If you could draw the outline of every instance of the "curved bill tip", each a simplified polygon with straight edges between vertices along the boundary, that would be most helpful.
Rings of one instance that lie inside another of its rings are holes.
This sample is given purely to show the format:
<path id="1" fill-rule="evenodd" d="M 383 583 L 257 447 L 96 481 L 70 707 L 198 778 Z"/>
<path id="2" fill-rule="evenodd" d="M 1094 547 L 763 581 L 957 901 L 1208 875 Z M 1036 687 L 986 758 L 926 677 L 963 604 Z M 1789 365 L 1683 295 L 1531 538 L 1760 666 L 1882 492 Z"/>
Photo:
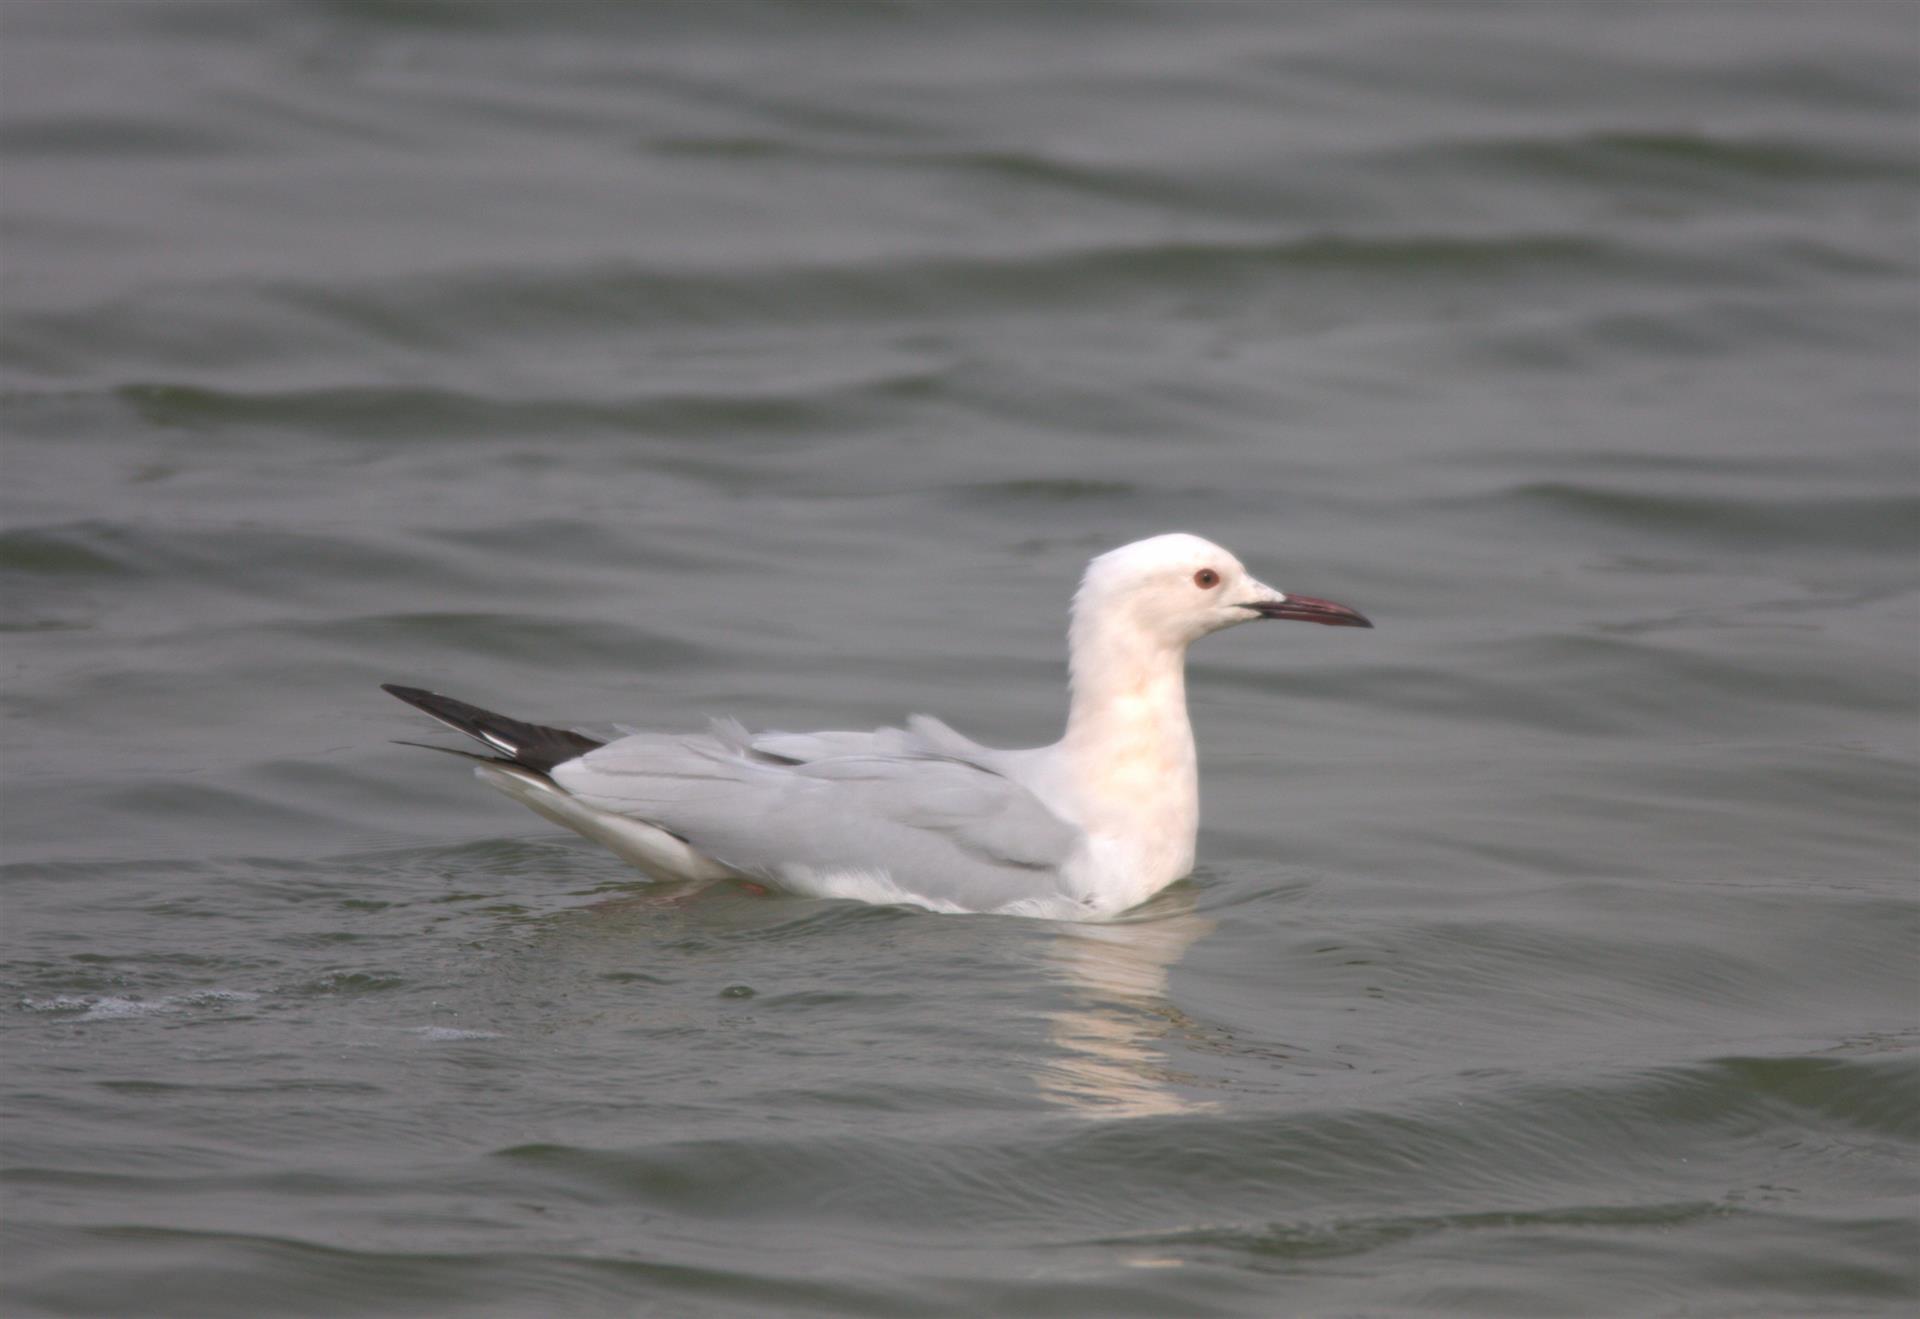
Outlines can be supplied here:
<path id="1" fill-rule="evenodd" d="M 1368 618 L 1352 608 L 1332 601 L 1300 595 L 1288 595 L 1279 600 L 1254 603 L 1242 606 L 1253 610 L 1262 617 L 1272 619 L 1310 621 L 1330 626 L 1368 628 L 1374 626 Z"/>

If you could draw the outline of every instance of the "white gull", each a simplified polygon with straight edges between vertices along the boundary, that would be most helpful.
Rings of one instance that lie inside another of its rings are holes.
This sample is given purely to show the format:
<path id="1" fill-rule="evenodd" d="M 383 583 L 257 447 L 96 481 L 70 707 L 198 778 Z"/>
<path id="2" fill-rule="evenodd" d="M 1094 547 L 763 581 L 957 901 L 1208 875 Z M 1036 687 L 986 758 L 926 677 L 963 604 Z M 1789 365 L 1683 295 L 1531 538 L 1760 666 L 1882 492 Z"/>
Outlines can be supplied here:
<path id="1" fill-rule="evenodd" d="M 486 745 L 498 758 L 478 757 L 477 776 L 537 812 L 610 848 L 654 879 L 750 878 L 796 894 L 917 905 L 941 912 L 990 912 L 1067 919 L 1105 918 L 1130 909 L 1189 872 L 1194 860 L 1198 818 L 1197 762 L 1184 688 L 1185 651 L 1199 637 L 1255 619 L 1297 619 L 1350 628 L 1372 624 L 1346 605 L 1275 590 L 1252 577 L 1230 552 L 1199 537 L 1175 532 L 1132 543 L 1092 559 L 1074 599 L 1069 633 L 1071 700 L 1065 735 L 1053 745 L 1023 750 L 988 749 L 925 714 L 874 732 L 751 733 L 732 720 L 715 720 L 705 734 L 636 733 L 604 742 L 573 731 L 525 723 L 422 689 L 388 685 L 385 690 Z"/>

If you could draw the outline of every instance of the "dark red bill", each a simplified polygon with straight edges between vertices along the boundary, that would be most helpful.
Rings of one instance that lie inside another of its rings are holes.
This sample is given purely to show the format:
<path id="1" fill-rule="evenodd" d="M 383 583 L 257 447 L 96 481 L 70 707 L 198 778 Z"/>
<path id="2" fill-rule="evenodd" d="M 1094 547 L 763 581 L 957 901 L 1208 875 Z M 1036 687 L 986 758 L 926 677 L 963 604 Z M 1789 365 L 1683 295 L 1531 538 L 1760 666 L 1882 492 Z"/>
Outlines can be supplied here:
<path id="1" fill-rule="evenodd" d="M 1261 602 L 1243 605 L 1265 618 L 1274 619 L 1309 621 L 1331 626 L 1370 628 L 1374 625 L 1363 615 L 1354 609 L 1328 600 L 1298 595 L 1290 595 L 1282 601 Z"/>

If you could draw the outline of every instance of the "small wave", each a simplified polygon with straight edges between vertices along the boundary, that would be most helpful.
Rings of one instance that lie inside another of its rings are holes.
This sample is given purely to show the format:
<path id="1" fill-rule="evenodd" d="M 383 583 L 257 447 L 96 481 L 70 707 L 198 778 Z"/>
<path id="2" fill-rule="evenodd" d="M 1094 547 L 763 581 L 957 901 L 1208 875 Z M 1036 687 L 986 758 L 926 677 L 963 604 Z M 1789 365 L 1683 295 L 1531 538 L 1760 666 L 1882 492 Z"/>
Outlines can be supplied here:
<path id="1" fill-rule="evenodd" d="M 1056 477 L 1019 479 L 979 482 L 959 487 L 958 492 L 965 498 L 996 507 L 1010 503 L 1051 505 L 1058 504 L 1124 501 L 1143 498 L 1146 492 L 1133 482 L 1084 478 Z"/>
<path id="2" fill-rule="evenodd" d="M 257 1000 L 261 995 L 249 991 L 210 989 L 152 999 L 115 995 L 57 995 L 43 999 L 24 998 L 20 1006 L 27 1011 L 66 1016 L 78 1021 L 91 1022 L 132 1019 L 160 1015 L 172 1015 L 191 1008 L 221 1007 Z"/>
<path id="3" fill-rule="evenodd" d="M 440 387 L 370 385 L 243 391 L 166 381 L 139 381 L 118 387 L 115 396 L 157 427 L 194 431 L 267 427 L 337 443 L 360 444 L 450 436 L 463 446 L 483 437 L 518 437 L 562 431 L 624 435 L 647 432 L 669 435 L 727 429 L 761 430 L 789 437 L 796 433 L 839 433 L 875 402 L 924 392 L 938 384 L 938 375 L 919 368 L 881 369 L 764 387 L 666 388 L 614 397 L 504 395 Z M 352 312 L 350 299 L 337 310 L 344 317 Z"/>
<path id="4" fill-rule="evenodd" d="M 1599 131 L 1559 137 L 1511 137 L 1451 143 L 1424 143 L 1415 151 L 1396 151 L 1394 158 L 1432 166 L 1437 162 L 1481 164 L 1539 175 L 1556 175 L 1614 188 L 1632 185 L 1718 189 L 1735 180 L 1796 184 L 1826 184 L 1859 180 L 1911 181 L 1917 175 L 1913 160 L 1907 156 L 1782 136 L 1728 136 L 1686 132 L 1633 132 Z"/>
<path id="5" fill-rule="evenodd" d="M 502 1032 L 482 1029 L 461 1028 L 433 1025 L 403 1028 L 407 1032 L 429 1043 L 468 1041 L 501 1038 Z"/>
<path id="6" fill-rule="evenodd" d="M 1191 1231 L 1104 1240 L 1088 1244 L 1157 1249 L 1182 1254 L 1216 1251 L 1290 1260 L 1323 1259 L 1365 1254 L 1381 1248 L 1439 1233 L 1488 1230 L 1518 1232 L 1534 1229 L 1666 1229 L 1744 1212 L 1740 1207 L 1710 1200 L 1638 1205 L 1595 1205 L 1424 1215 L 1396 1215 L 1282 1222 L 1251 1230 L 1208 1228 Z"/>
<path id="7" fill-rule="evenodd" d="M 1490 498 L 1495 502 L 1536 509 L 1557 519 L 1573 517 L 1643 533 L 1761 545 L 1771 548 L 1798 542 L 1828 550 L 1840 544 L 1862 550 L 1906 550 L 1915 546 L 1914 527 L 1920 524 L 1920 499 L 1901 494 L 1759 499 L 1672 493 L 1569 481 L 1543 481 L 1518 484 Z"/>
<path id="8" fill-rule="evenodd" d="M 1500 275 L 1666 273 L 1676 266 L 1671 256 L 1614 238 L 1558 231 L 1456 232 L 1414 230 L 1377 233 L 1318 231 L 1073 244 L 1011 252 L 927 251 L 867 261 L 798 262 L 708 269 L 669 268 L 597 261 L 546 266 L 471 266 L 359 284 L 335 282 L 323 288 L 292 282 L 247 286 L 233 313 L 252 323 L 272 304 L 386 333 L 453 335 L 466 342 L 479 333 L 605 336 L 609 326 L 754 324 L 817 324 L 825 309 L 843 319 L 923 314 L 931 304 L 951 315 L 964 312 L 1109 303 L 1115 297 L 1167 291 L 1186 298 L 1209 288 L 1244 288 L 1247 278 L 1273 272 L 1401 279 L 1416 276 L 1481 280 Z M 248 407 L 248 401 L 189 389 L 132 394 L 128 401 L 192 414 Z M 36 314 L 30 324 L 41 329 L 98 332 L 99 311 Z M 477 405 L 433 391 L 386 391 L 388 404 L 471 409 Z M 157 303 L 119 312 L 146 324 L 165 319 Z M 360 413 L 369 401 L 349 394 L 334 399 Z M 474 424 L 497 425 L 497 416 L 474 412 Z M 727 408 L 755 405 L 752 399 L 729 400 Z"/>
<path id="9" fill-rule="evenodd" d="M 576 657 L 605 656 L 632 671 L 681 670 L 713 664 L 716 657 L 706 648 L 660 631 L 650 631 L 620 620 L 596 620 L 542 615 L 526 609 L 510 612 L 436 610 L 337 616 L 315 621 L 292 621 L 255 629 L 322 644 L 364 642 L 388 652 L 414 645 L 454 652 L 478 648 L 501 657 L 519 657 L 538 663 L 558 653 Z"/>
<path id="10" fill-rule="evenodd" d="M 76 1019 L 84 1021 L 103 1021 L 150 1015 L 175 1010 L 164 1000 L 146 1000 L 117 996 L 90 996 L 58 995 L 47 999 L 23 999 L 21 1006 L 30 1011 L 60 1014 L 77 1014 Z"/>
<path id="11" fill-rule="evenodd" d="M 25 527 L 0 533 L 0 570 L 45 575 L 98 577 L 130 574 L 134 571 L 126 556 L 99 542 L 113 534 L 107 524 L 92 521 L 55 526 Z"/>

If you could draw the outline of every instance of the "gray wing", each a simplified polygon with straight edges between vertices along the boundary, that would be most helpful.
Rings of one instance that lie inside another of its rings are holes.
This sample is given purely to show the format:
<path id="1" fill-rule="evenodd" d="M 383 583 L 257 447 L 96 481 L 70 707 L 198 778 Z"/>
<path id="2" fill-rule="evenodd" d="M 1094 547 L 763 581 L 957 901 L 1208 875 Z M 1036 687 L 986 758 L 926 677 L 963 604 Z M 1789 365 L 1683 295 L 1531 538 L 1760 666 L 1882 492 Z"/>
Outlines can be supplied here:
<path id="1" fill-rule="evenodd" d="M 995 772 L 998 753 L 974 742 L 933 716 L 917 715 L 910 717 L 907 729 L 883 728 L 869 732 L 836 731 L 799 734 L 771 731 L 749 734 L 734 721 L 717 721 L 714 736 L 741 743 L 754 754 L 798 764 L 852 755 L 879 755 L 921 758 L 932 756 L 965 761 Z"/>
<path id="2" fill-rule="evenodd" d="M 1059 898 L 1063 893 L 1062 871 L 1084 840 L 1081 831 L 1058 817 L 1030 792 L 985 764 L 950 754 L 975 745 L 946 729 L 954 742 L 943 746 L 920 729 L 851 733 L 749 735 L 735 724 L 719 723 L 705 736 L 638 735 L 620 739 L 554 769 L 552 776 L 566 791 L 597 808 L 657 824 L 732 869 L 796 891 L 848 895 L 852 880 L 898 889 L 902 896 L 963 910 L 990 911 L 1024 900 Z"/>

